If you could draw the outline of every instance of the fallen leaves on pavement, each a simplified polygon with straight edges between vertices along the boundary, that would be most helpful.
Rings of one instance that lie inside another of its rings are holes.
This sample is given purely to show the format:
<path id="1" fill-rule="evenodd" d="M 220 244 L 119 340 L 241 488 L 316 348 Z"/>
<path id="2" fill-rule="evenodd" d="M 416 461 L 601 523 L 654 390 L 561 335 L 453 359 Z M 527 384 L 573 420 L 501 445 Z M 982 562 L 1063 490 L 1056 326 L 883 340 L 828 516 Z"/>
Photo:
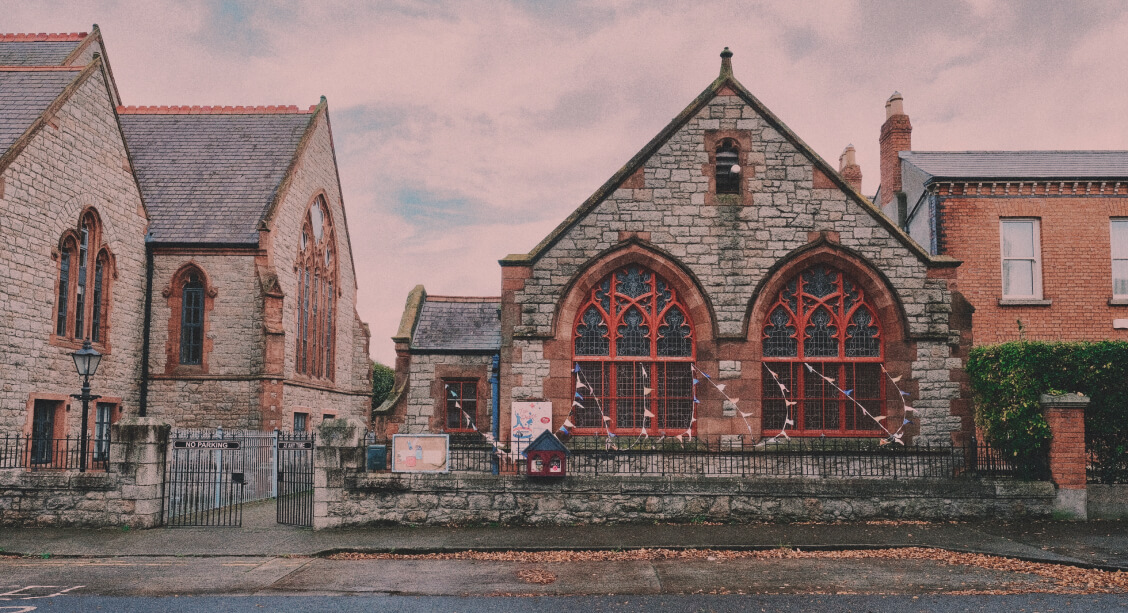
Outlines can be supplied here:
<path id="1" fill-rule="evenodd" d="M 468 551 L 422 554 L 368 553 L 339 553 L 329 557 L 336 560 L 456 560 L 501 561 L 537 564 L 603 561 L 704 560 L 713 561 L 744 559 L 819 559 L 842 560 L 873 559 L 895 560 L 900 559 L 931 560 L 952 565 L 973 566 L 989 570 L 1030 574 L 1049 579 L 1054 582 L 1033 586 L 1015 586 L 999 592 L 1031 591 L 1055 593 L 1128 593 L 1128 572 L 1090 569 L 1067 565 L 1032 562 L 991 555 L 953 552 L 935 548 L 909 547 L 906 548 L 829 551 L 805 551 L 789 548 L 749 551 L 702 549 L 677 550 L 665 549 L 604 550 L 503 551 L 497 552 Z M 531 569 L 519 571 L 518 576 L 528 583 L 551 583 L 556 577 L 547 571 Z"/>

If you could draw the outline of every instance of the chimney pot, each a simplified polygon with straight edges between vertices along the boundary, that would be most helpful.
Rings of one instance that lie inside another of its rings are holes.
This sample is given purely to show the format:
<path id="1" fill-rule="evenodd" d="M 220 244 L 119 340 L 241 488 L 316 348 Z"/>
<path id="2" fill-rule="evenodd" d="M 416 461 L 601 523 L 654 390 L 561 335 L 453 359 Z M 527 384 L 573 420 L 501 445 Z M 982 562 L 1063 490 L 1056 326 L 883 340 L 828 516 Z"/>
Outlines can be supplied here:
<path id="1" fill-rule="evenodd" d="M 886 119 L 896 115 L 904 115 L 903 98 L 899 92 L 895 91 L 890 97 L 886 103 Z"/>

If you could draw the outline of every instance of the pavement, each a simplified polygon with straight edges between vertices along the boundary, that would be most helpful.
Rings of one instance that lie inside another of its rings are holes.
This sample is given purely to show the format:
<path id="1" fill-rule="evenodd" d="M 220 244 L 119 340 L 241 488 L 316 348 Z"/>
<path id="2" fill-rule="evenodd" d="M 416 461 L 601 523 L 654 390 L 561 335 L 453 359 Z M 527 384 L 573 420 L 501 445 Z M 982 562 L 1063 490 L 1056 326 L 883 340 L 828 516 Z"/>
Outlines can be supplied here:
<path id="1" fill-rule="evenodd" d="M 141 557 L 268 557 L 321 556 L 342 551 L 413 553 L 476 551 L 602 550 L 651 548 L 756 550 L 784 547 L 808 550 L 836 550 L 911 547 L 930 547 L 958 552 L 990 554 L 1030 561 L 1066 564 L 1106 570 L 1128 570 L 1128 520 L 1077 521 L 1042 520 L 941 522 L 932 523 L 879 521 L 842 523 L 736 524 L 712 525 L 680 524 L 641 524 L 562 526 L 375 527 L 317 530 L 275 524 L 273 500 L 245 505 L 242 527 L 162 528 L 145 530 L 54 528 L 0 528 L 0 553 L 19 556 L 100 558 Z"/>

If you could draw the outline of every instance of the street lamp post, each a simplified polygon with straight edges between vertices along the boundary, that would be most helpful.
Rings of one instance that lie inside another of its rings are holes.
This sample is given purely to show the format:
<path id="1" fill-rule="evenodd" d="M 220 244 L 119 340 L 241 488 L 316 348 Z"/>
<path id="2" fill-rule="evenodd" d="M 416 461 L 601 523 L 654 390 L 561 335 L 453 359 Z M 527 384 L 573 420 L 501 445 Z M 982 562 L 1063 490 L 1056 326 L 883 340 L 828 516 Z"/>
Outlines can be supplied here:
<path id="1" fill-rule="evenodd" d="M 91 395 L 90 377 L 94 376 L 99 366 L 102 355 L 93 348 L 89 340 L 85 340 L 82 348 L 74 353 L 72 355 L 78 374 L 83 377 L 82 394 L 71 394 L 72 397 L 82 401 L 81 433 L 80 444 L 80 472 L 85 472 L 87 467 L 88 419 L 89 401 L 99 399 L 100 395 Z"/>

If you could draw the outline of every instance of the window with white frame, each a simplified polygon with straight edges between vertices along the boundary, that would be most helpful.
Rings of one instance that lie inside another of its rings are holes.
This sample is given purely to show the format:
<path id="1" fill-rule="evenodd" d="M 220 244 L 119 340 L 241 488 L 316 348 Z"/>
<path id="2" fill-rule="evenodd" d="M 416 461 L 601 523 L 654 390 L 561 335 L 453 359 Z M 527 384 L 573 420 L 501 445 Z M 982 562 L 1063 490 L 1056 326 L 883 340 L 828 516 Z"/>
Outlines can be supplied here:
<path id="1" fill-rule="evenodd" d="M 1128 218 L 1113 218 L 1110 223 L 1113 293 L 1115 299 L 1128 299 Z"/>
<path id="2" fill-rule="evenodd" d="M 1042 299 L 1040 236 L 1039 219 L 1001 219 L 1002 267 L 1002 295 L 1004 299 Z"/>

